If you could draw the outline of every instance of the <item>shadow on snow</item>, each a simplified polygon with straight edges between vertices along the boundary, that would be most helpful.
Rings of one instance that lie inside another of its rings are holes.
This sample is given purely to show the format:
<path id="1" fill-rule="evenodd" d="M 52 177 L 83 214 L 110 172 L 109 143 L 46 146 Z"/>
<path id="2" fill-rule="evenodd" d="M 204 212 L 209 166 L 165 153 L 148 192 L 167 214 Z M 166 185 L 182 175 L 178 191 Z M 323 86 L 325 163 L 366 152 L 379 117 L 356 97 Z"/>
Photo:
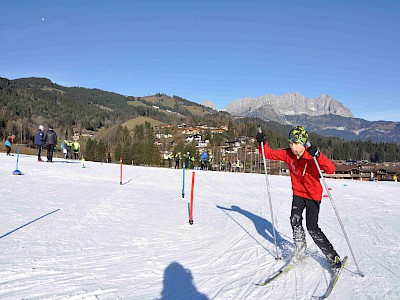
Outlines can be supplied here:
<path id="1" fill-rule="evenodd" d="M 167 267 L 164 272 L 163 288 L 160 300 L 174 300 L 183 299 L 204 300 L 208 300 L 209 298 L 203 294 L 197 291 L 197 290 L 193 283 L 193 277 L 190 270 L 186 269 L 180 264 L 176 262 L 172 262 Z"/>
<path id="2" fill-rule="evenodd" d="M 233 205 L 229 208 L 224 207 L 217 205 L 217 209 L 218 208 L 222 210 L 241 227 L 266 250 L 271 253 L 272 256 L 276 256 L 267 249 L 254 237 L 237 221 L 233 217 L 229 215 L 226 211 L 231 211 L 239 213 L 246 217 L 252 221 L 258 233 L 264 238 L 271 243 L 275 244 L 273 232 L 273 227 L 271 222 L 261 217 L 243 209 L 237 206 Z M 293 249 L 294 244 L 281 236 L 277 230 L 275 230 L 276 235 L 276 239 L 277 245 L 281 252 L 284 256 L 288 255 L 288 249 Z"/>
<path id="3" fill-rule="evenodd" d="M 31 221 L 11 231 L 1 236 L 0 235 L 0 239 L 1 239 L 21 229 L 26 226 L 35 222 L 39 220 L 56 212 L 60 210 L 61 209 L 57 209 L 53 211 L 46 214 Z"/>

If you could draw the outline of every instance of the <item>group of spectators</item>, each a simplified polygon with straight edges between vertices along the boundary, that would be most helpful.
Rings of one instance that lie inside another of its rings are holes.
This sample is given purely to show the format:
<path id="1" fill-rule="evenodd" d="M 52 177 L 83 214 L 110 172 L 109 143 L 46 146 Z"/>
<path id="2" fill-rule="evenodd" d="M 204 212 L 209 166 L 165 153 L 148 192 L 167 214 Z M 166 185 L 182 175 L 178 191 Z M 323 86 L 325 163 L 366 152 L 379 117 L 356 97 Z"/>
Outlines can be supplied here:
<path id="1" fill-rule="evenodd" d="M 58 138 L 57 134 L 54 130 L 53 126 L 49 126 L 47 131 L 45 131 L 44 126 L 41 124 L 35 134 L 35 138 L 34 143 L 37 147 L 38 151 L 38 162 L 43 162 L 42 157 L 42 151 L 45 150 L 47 151 L 47 162 L 53 162 L 53 155 L 58 143 Z M 66 159 L 79 159 L 80 145 L 78 141 L 71 142 L 73 141 L 64 140 L 61 144 L 61 148 L 63 152 L 63 157 Z M 7 156 L 11 156 L 11 148 L 14 141 L 15 136 L 13 134 L 12 136 L 8 136 L 4 144 L 7 150 Z"/>
<path id="2" fill-rule="evenodd" d="M 35 135 L 35 139 L 34 144 L 37 145 L 38 149 L 38 162 L 43 162 L 41 155 L 43 148 L 46 147 L 47 153 L 47 162 L 53 162 L 53 158 L 54 148 L 56 147 L 58 140 L 57 133 L 54 131 L 52 126 L 49 126 L 48 130 L 45 133 L 44 129 L 44 125 L 40 125 Z"/>
<path id="3" fill-rule="evenodd" d="M 53 154 L 58 142 L 57 134 L 51 125 L 45 133 L 44 129 L 44 125 L 40 125 L 35 135 L 35 139 L 34 143 L 38 149 L 38 162 L 42 162 L 41 154 L 44 147 L 46 147 L 47 153 L 47 162 L 53 162 Z M 61 145 L 63 152 L 63 157 L 66 159 L 70 158 L 79 159 L 80 145 L 78 141 L 71 142 L 73 141 L 64 140 Z"/>
<path id="4" fill-rule="evenodd" d="M 212 155 L 209 159 L 209 156 L 207 152 L 203 149 L 200 158 L 200 167 L 197 167 L 195 157 L 190 154 L 190 152 L 185 153 L 187 154 L 182 155 L 181 152 L 176 153 L 175 156 L 171 153 L 167 155 L 168 163 L 168 167 L 172 169 L 172 163 L 174 159 L 175 161 L 175 169 L 179 169 L 181 160 L 182 160 L 182 168 L 185 166 L 186 169 L 195 169 L 208 170 L 208 167 L 209 163 L 212 163 Z"/>

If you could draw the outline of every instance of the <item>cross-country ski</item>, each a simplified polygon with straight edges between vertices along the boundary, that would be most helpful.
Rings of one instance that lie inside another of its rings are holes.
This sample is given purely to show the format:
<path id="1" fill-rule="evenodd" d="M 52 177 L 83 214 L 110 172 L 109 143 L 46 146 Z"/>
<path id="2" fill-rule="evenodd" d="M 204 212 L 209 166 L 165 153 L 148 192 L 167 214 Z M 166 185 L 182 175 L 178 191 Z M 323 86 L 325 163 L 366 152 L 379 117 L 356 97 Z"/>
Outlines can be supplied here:
<path id="1" fill-rule="evenodd" d="M 346 265 L 348 259 L 347 255 L 342 261 L 342 264 L 340 268 L 332 272 L 332 277 L 329 283 L 326 291 L 323 296 L 319 297 L 315 297 L 318 299 L 325 299 L 329 297 L 333 290 L 336 284 L 339 279 L 342 272 Z"/>
<path id="2" fill-rule="evenodd" d="M 309 256 L 305 256 L 299 259 L 293 259 L 291 260 L 286 264 L 274 273 L 268 277 L 265 281 L 258 283 L 256 283 L 256 285 L 261 286 L 265 286 L 267 285 L 281 276 L 285 274 L 291 270 L 299 264 L 304 261 L 311 257 Z"/>

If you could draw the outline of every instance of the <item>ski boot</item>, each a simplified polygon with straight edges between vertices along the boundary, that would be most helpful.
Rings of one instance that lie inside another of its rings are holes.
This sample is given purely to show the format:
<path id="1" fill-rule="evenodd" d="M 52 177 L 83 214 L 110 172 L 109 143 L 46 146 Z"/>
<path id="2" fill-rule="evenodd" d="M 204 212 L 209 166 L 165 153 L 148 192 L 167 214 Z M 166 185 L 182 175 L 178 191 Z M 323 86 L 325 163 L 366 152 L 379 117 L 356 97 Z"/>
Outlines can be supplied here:
<path id="1" fill-rule="evenodd" d="M 334 273 L 340 269 L 342 265 L 342 263 L 340 257 L 337 253 L 328 253 L 330 254 L 326 255 L 327 260 L 331 268 L 332 272 L 334 272 Z"/>

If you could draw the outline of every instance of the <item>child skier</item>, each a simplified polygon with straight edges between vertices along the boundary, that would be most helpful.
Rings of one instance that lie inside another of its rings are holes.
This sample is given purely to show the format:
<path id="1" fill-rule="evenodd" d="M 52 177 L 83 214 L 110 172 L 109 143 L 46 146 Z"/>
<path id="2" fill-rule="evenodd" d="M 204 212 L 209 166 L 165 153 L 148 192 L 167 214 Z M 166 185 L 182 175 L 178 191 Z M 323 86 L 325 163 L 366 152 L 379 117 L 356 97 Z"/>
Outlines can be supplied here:
<path id="1" fill-rule="evenodd" d="M 11 156 L 11 153 L 12 141 L 9 137 L 5 142 L 4 145 L 6 146 L 7 152 L 7 156 Z"/>
<path id="2" fill-rule="evenodd" d="M 67 159 L 67 153 L 68 155 L 67 146 L 68 141 L 66 140 L 64 140 L 61 145 L 61 148 L 63 152 L 63 155 L 64 159 Z"/>
<path id="3" fill-rule="evenodd" d="M 329 174 L 335 173 L 335 166 L 316 146 L 305 147 L 308 139 L 308 132 L 301 126 L 295 126 L 289 133 L 290 148 L 275 150 L 271 149 L 266 142 L 265 137 L 261 132 L 257 134 L 256 139 L 259 144 L 259 150 L 261 154 L 261 142 L 264 146 L 264 154 L 267 159 L 284 161 L 289 167 L 293 193 L 293 196 L 290 221 L 293 232 L 293 238 L 296 247 L 295 252 L 295 256 L 299 257 L 306 249 L 306 242 L 304 229 L 302 225 L 302 212 L 306 209 L 306 226 L 310 235 L 326 257 L 333 271 L 341 267 L 341 259 L 331 244 L 318 225 L 318 218 L 322 194 L 322 187 L 319 178 L 319 172 L 313 158 L 316 157 L 320 168 Z"/>

